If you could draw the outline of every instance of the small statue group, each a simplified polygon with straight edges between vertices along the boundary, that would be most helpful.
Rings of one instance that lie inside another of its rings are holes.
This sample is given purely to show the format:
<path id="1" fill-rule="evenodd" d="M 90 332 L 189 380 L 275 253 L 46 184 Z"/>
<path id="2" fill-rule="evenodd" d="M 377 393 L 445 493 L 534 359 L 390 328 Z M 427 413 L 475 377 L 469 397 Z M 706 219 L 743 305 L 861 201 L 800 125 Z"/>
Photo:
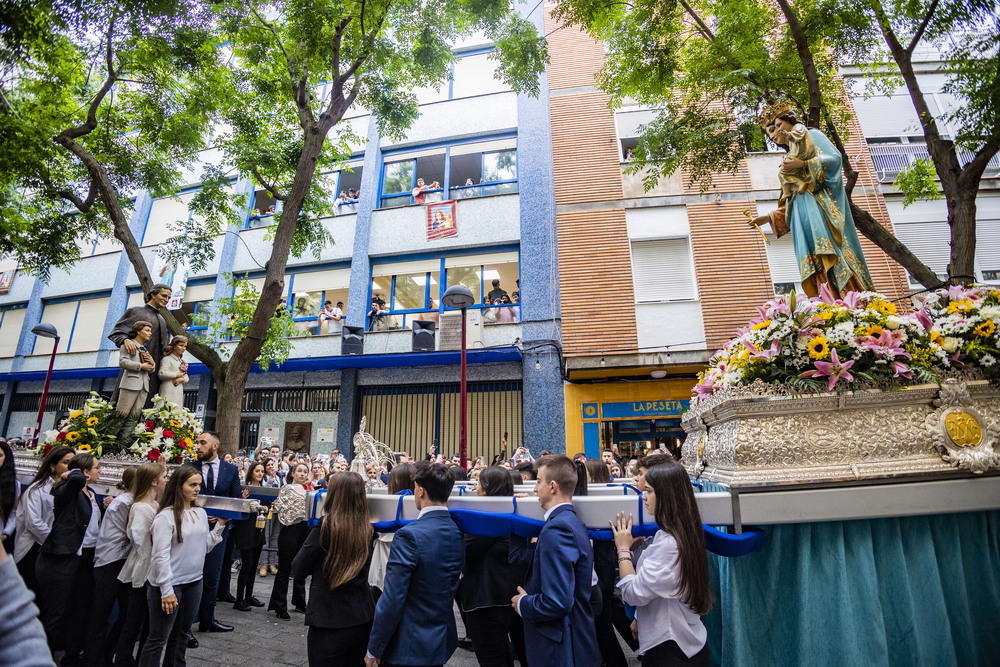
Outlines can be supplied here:
<path id="1" fill-rule="evenodd" d="M 150 402 L 151 396 L 158 394 L 175 405 L 183 405 L 183 385 L 189 381 L 187 373 L 188 364 L 182 358 L 187 346 L 187 338 L 183 336 L 170 337 L 164 320 L 158 311 L 167 304 L 171 295 L 171 287 L 163 284 L 155 284 L 145 296 L 145 304 L 128 309 L 119 320 L 109 335 L 109 339 L 119 348 L 119 364 L 121 369 L 113 398 L 117 411 L 136 419 Z"/>

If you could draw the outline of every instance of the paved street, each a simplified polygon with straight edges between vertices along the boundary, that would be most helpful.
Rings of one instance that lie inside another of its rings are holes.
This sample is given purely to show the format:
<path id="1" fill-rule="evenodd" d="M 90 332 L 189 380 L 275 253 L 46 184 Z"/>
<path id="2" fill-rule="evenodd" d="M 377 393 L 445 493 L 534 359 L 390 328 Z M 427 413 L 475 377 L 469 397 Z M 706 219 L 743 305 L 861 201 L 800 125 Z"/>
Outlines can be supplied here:
<path id="1" fill-rule="evenodd" d="M 211 634 L 194 632 L 200 643 L 200 648 L 187 651 L 187 664 L 192 667 L 225 667 L 243 665 L 267 666 L 272 665 L 307 666 L 306 641 L 307 628 L 303 624 L 303 615 L 291 612 L 291 621 L 279 621 L 273 613 L 267 613 L 262 609 L 254 609 L 250 612 L 240 612 L 233 610 L 231 604 L 218 603 L 216 617 L 222 622 L 236 627 L 232 633 Z M 451 667 L 474 667 L 478 665 L 473 652 L 459 649 L 447 664 Z M 274 576 L 256 578 L 255 596 L 266 603 L 269 597 Z M 641 665 L 629 648 L 623 647 L 631 667 Z M 464 631 L 459 617 L 457 621 L 460 638 L 464 635 Z M 236 574 L 233 574 L 233 587 L 235 591 Z"/>

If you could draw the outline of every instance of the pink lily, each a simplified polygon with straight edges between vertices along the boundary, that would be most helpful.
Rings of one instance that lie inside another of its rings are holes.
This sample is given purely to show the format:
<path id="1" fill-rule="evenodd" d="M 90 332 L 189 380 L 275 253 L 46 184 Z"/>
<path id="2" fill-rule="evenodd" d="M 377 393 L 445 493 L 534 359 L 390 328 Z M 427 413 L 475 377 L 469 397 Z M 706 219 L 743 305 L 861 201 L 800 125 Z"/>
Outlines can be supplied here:
<path id="1" fill-rule="evenodd" d="M 848 372 L 855 362 L 853 360 L 842 362 L 839 359 L 836 349 L 831 349 L 831 362 L 818 361 L 814 362 L 816 370 L 805 371 L 799 375 L 804 378 L 822 377 L 829 376 L 829 391 L 833 390 L 836 384 L 840 379 L 844 379 L 848 381 L 853 381 L 853 376 Z"/>
<path id="2" fill-rule="evenodd" d="M 819 300 L 829 305 L 836 305 L 836 300 L 833 295 L 826 283 L 822 283 L 820 289 Z"/>
<path id="3" fill-rule="evenodd" d="M 887 356 L 892 352 L 892 358 L 899 356 L 903 356 L 911 359 L 911 355 L 902 348 L 899 340 L 895 338 L 889 330 L 885 330 L 877 339 L 868 335 L 863 343 L 863 348 L 875 352 L 877 356 Z"/>
<path id="4" fill-rule="evenodd" d="M 860 298 L 860 293 L 856 292 L 848 292 L 840 303 L 846 307 L 850 310 L 853 310 L 857 308 Z"/>
<path id="5" fill-rule="evenodd" d="M 713 385 L 709 384 L 705 384 L 699 383 L 694 386 L 693 390 L 694 394 L 700 398 L 706 397 L 714 393 L 715 389 Z"/>
<path id="6" fill-rule="evenodd" d="M 924 309 L 916 311 L 915 316 L 917 320 L 924 329 L 926 331 L 930 332 L 933 326 L 933 322 Z"/>
<path id="7" fill-rule="evenodd" d="M 911 380 L 913 376 L 913 371 L 907 368 L 907 366 L 901 362 L 895 361 L 890 362 L 890 367 L 894 372 L 896 377 L 903 377 Z"/>
<path id="8" fill-rule="evenodd" d="M 769 361 L 779 355 L 781 350 L 781 342 L 775 339 L 772 343 L 769 349 L 763 350 L 748 342 L 744 341 L 744 345 L 751 353 L 751 358 L 758 358 Z"/>

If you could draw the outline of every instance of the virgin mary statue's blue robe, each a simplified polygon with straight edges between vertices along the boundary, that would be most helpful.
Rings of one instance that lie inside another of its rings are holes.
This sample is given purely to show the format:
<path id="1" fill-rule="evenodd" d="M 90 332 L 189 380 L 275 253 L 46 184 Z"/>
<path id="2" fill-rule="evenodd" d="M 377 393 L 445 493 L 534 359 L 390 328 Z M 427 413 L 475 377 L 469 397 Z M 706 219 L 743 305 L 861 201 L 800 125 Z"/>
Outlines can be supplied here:
<path id="1" fill-rule="evenodd" d="M 817 129 L 808 129 L 816 147 L 816 157 L 806 161 L 809 173 L 814 182 L 814 191 L 794 196 L 787 202 L 783 217 L 780 208 L 777 216 L 772 214 L 772 226 L 778 238 L 790 230 L 804 290 L 808 296 L 817 296 L 821 283 L 828 283 L 837 296 L 852 291 L 875 290 L 866 264 L 844 189 L 841 154 L 823 133 Z"/>

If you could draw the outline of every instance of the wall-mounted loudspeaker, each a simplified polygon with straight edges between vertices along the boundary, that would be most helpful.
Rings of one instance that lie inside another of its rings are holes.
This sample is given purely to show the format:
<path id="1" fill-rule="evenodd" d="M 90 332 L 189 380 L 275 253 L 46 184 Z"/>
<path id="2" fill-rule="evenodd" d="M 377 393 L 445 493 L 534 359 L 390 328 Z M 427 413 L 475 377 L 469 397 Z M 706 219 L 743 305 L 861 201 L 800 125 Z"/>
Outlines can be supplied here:
<path id="1" fill-rule="evenodd" d="M 344 326 L 342 333 L 342 342 L 341 355 L 363 355 L 364 351 L 364 327 Z"/>
<path id="2" fill-rule="evenodd" d="M 416 320 L 412 322 L 412 351 L 418 352 L 435 351 L 435 332 L 436 324 L 434 321 Z"/>

